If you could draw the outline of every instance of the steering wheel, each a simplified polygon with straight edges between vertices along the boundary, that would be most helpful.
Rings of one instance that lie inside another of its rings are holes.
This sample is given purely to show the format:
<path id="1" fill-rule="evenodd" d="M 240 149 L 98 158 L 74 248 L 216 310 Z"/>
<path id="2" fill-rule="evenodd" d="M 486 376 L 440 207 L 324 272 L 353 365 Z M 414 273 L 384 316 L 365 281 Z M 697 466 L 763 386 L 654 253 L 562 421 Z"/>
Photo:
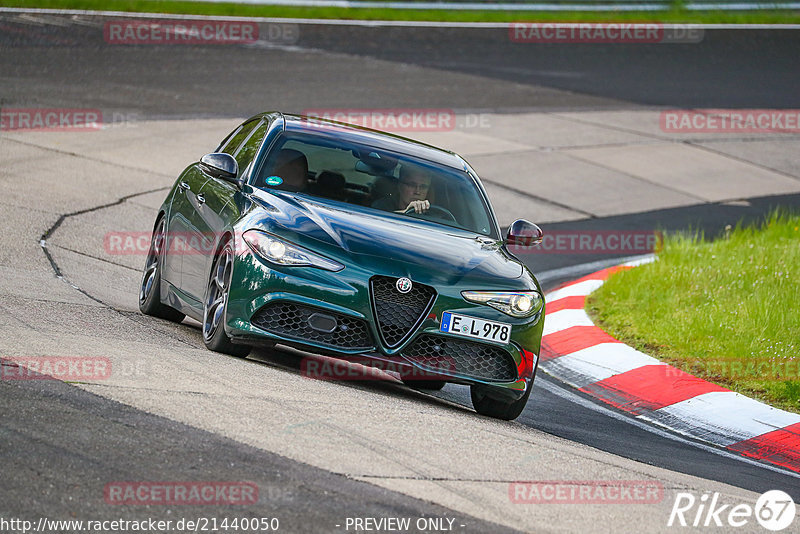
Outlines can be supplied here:
<path id="1" fill-rule="evenodd" d="M 453 214 L 447 209 L 438 205 L 431 205 L 426 213 L 416 213 L 413 207 L 406 209 L 404 213 L 405 214 L 424 219 L 429 218 L 437 219 L 457 223 L 457 221 Z"/>

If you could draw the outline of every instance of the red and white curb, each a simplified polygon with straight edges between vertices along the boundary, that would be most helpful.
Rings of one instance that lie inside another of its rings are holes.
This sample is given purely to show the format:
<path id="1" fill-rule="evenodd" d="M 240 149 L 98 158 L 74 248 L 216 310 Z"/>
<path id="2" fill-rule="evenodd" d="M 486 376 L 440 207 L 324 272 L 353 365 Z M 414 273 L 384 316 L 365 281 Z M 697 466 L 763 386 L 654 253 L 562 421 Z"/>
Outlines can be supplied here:
<path id="1" fill-rule="evenodd" d="M 800 472 L 800 415 L 777 409 L 694 376 L 625 345 L 595 326 L 584 310 L 586 296 L 601 286 L 612 273 L 652 261 L 652 257 L 597 271 L 546 294 L 547 304 L 539 366 L 543 371 L 591 396 L 641 419 L 742 455 Z"/>

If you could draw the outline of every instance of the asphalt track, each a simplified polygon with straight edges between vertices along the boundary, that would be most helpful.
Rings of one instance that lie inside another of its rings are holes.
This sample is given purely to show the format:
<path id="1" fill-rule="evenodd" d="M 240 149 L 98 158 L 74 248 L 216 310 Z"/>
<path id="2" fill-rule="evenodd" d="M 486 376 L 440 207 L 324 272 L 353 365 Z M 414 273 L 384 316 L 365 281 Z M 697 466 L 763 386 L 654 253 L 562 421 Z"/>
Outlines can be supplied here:
<path id="1" fill-rule="evenodd" d="M 707 31 L 702 43 L 691 45 L 612 45 L 536 46 L 510 43 L 504 31 L 302 26 L 297 42 L 238 47 L 107 47 L 94 26 L 64 19 L 62 24 L 0 20 L 0 76 L 3 107 L 91 107 L 132 118 L 241 117 L 268 108 L 298 111 L 311 107 L 440 107 L 513 113 L 522 110 L 629 109 L 643 106 L 800 108 L 799 77 L 796 62 L 800 33 L 784 31 Z M 54 512 L 78 517 L 97 511 L 96 481 L 157 478 L 177 480 L 196 469 L 209 479 L 250 479 L 276 491 L 259 515 L 280 508 L 289 531 L 333 530 L 334 518 L 344 515 L 454 515 L 444 508 L 267 453 L 226 438 L 130 408 L 61 383 L 37 381 L 23 384 L 3 381 L 0 395 L 3 469 L 0 508 L 2 516 Z M 516 422 L 555 436 L 643 463 L 758 492 L 779 488 L 800 499 L 800 479 L 719 454 L 633 425 L 541 375 L 527 409 Z M 704 229 L 710 236 L 741 217 L 758 218 L 775 205 L 800 206 L 798 195 L 749 199 L 749 206 L 716 204 L 583 220 L 582 229 L 610 229 L 651 227 Z M 537 273 L 609 257 L 560 255 L 528 260 Z M 462 406 L 471 405 L 462 390 L 450 386 L 435 396 Z M 404 76 L 385 77 L 384 62 L 421 66 Z M 498 531 L 501 527 L 459 516 L 473 531 Z M 547 229 L 569 229 L 577 222 L 547 224 Z M 287 355 L 280 363 L 290 371 L 298 362 Z M 565 278 L 555 273 L 546 280 L 551 287 Z M 286 46 L 302 48 L 291 56 L 283 53 Z M 167 512 L 147 510 L 149 516 Z M 127 510 L 132 517 L 143 510 Z"/>
<path id="2" fill-rule="evenodd" d="M 507 29 L 418 28 L 339 26 L 316 24 L 271 25 L 275 32 L 254 45 L 193 47 L 189 46 L 107 46 L 94 24 L 59 25 L 18 21 L 0 34 L 0 43 L 7 51 L 0 60 L 3 71 L 5 106 L 24 95 L 26 101 L 63 106 L 89 104 L 142 117 L 213 116 L 247 116 L 268 107 L 296 113 L 311 107 L 425 107 L 499 111 L 625 108 L 647 106 L 726 108 L 796 108 L 798 104 L 796 56 L 800 43 L 796 30 L 705 30 L 702 41 L 689 44 L 538 44 L 510 42 Z M 377 59 L 430 68 L 403 76 L 385 76 Z M 298 47 L 303 54 L 288 61 L 281 48 Z M 24 49 L 25 62 L 19 62 L 14 50 Z M 53 91 L 47 82 L 58 79 L 58 91 Z M 492 80 L 513 82 L 499 85 Z"/>

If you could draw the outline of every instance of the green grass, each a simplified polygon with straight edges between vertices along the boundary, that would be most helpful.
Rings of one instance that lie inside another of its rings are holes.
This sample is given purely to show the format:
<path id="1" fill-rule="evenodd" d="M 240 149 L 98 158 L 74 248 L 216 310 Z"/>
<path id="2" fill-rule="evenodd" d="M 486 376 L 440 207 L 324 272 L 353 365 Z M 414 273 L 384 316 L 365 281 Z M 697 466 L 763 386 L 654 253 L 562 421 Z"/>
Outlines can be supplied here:
<path id="1" fill-rule="evenodd" d="M 668 235 L 656 262 L 615 274 L 587 300 L 587 310 L 596 323 L 616 338 L 683 370 L 783 409 L 800 412 L 800 229 L 800 214 L 774 212 L 762 225 L 735 228 L 712 242 L 684 235 Z"/>
<path id="2" fill-rule="evenodd" d="M 197 14 L 217 16 L 247 16 L 289 18 L 322 18 L 382 20 L 511 22 L 516 21 L 546 22 L 550 21 L 569 22 L 621 22 L 625 21 L 687 23 L 800 23 L 800 12 L 780 10 L 745 12 L 723 12 L 719 11 L 691 12 L 680 9 L 680 3 L 673 3 L 674 8 L 658 12 L 568 12 L 490 11 L 420 10 L 372 9 L 351 8 L 263 6 L 229 3 L 213 3 L 153 0 L 0 0 L 0 6 L 9 7 L 98 10 L 184 14 Z"/>

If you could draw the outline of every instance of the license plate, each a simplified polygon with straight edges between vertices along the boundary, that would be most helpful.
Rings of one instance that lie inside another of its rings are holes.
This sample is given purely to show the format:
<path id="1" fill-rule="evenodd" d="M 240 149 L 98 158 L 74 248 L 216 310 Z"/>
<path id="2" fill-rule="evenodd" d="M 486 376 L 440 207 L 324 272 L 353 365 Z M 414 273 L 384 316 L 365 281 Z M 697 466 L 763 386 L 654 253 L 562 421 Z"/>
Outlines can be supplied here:
<path id="1" fill-rule="evenodd" d="M 505 344 L 509 342 L 511 330 L 511 325 L 503 323 L 495 322 L 448 312 L 443 312 L 440 330 L 443 332 Z"/>

